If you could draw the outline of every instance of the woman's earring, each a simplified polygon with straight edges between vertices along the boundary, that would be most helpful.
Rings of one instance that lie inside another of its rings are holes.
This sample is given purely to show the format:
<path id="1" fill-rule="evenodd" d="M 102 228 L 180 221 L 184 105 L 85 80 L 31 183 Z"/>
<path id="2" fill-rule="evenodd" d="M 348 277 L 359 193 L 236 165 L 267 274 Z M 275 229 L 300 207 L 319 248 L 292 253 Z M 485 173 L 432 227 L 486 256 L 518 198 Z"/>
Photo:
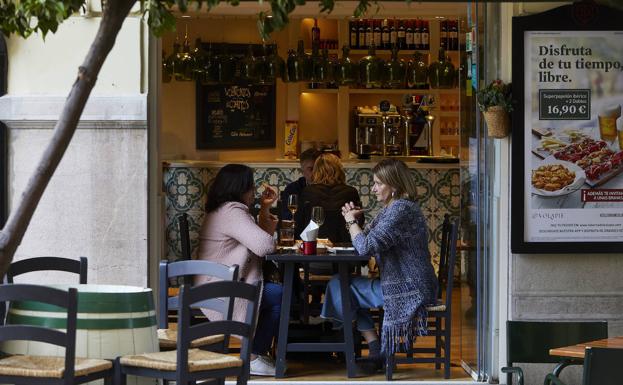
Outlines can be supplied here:
<path id="1" fill-rule="evenodd" d="M 391 196 L 393 198 L 395 198 L 396 192 L 394 191 L 392 191 Z"/>

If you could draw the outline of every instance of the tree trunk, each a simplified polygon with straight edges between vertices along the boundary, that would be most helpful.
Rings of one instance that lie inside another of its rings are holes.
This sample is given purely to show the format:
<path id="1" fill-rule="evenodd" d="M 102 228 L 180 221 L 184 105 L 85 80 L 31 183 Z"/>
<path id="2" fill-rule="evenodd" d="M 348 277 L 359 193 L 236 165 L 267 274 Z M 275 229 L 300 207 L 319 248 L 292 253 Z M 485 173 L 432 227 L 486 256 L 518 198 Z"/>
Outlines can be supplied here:
<path id="1" fill-rule="evenodd" d="M 68 96 L 53 132 L 53 135 L 29 181 L 18 205 L 11 212 L 5 226 L 0 232 L 0 278 L 4 276 L 23 237 L 38 204 L 53 174 L 61 160 L 72 138 L 86 103 L 104 62 L 114 45 L 119 31 L 135 0 L 107 0 L 97 34 L 82 65 L 79 69 L 77 78 Z"/>

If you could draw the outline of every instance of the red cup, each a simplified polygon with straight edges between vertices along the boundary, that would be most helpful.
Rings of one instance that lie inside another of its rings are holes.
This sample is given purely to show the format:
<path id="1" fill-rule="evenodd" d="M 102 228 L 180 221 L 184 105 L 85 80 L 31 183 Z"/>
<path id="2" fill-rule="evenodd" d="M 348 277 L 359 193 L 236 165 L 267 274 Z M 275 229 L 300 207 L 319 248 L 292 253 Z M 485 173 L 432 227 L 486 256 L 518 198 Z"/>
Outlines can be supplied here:
<path id="1" fill-rule="evenodd" d="M 303 241 L 302 247 L 302 251 L 304 255 L 311 255 L 316 254 L 317 250 L 317 241 L 313 240 L 315 241 Z"/>

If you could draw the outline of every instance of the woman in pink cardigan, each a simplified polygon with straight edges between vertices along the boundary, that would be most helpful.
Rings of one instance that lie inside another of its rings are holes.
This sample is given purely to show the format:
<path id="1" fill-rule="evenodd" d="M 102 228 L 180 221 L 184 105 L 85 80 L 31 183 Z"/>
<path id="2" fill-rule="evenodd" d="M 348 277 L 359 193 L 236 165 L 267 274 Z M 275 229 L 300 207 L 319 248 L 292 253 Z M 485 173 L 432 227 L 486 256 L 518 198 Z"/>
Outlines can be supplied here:
<path id="1" fill-rule="evenodd" d="M 239 265 L 239 280 L 254 284 L 262 284 L 262 257 L 274 251 L 273 235 L 277 225 L 277 217 L 268 211 L 277 198 L 277 193 L 271 188 L 267 186 L 261 198 L 261 207 L 257 225 L 249 211 L 255 199 L 255 188 L 252 169 L 245 165 L 229 164 L 220 169 L 209 190 L 205 216 L 199 235 L 200 240 L 198 258 L 212 261 L 227 265 Z M 254 375 L 262 375 L 275 376 L 274 362 L 267 354 L 278 331 L 281 307 L 282 285 L 270 282 L 264 282 L 256 331 L 253 343 L 251 358 L 250 373 Z M 246 314 L 244 301 L 236 301 L 234 308 L 234 319 L 243 320 Z M 207 317 L 212 320 L 221 318 L 219 314 L 205 310 Z M 196 283 L 200 284 L 210 281 L 210 277 L 202 276 L 197 278 Z"/>

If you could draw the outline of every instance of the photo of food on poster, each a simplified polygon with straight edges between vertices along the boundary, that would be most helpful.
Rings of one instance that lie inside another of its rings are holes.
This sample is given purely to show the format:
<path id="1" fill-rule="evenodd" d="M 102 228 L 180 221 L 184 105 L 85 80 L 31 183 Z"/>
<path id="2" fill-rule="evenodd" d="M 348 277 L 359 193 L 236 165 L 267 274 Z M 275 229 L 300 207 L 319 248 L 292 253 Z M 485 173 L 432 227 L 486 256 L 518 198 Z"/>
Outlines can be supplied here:
<path id="1" fill-rule="evenodd" d="M 623 242 L 623 56 L 623 31 L 527 31 L 525 35 L 524 88 L 525 188 L 525 240 L 530 242 Z"/>

